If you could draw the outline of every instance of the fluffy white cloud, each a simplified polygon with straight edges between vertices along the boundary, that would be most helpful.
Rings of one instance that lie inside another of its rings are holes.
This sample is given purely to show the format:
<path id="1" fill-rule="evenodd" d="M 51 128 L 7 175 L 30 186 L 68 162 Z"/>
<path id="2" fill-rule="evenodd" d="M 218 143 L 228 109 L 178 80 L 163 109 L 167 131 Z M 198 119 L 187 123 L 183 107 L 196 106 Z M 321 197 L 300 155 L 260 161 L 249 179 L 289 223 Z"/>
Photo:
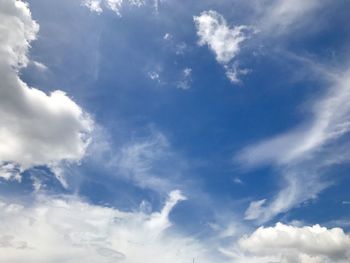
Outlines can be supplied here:
<path id="1" fill-rule="evenodd" d="M 227 23 L 223 16 L 215 11 L 209 10 L 211 11 L 205 11 L 200 14 L 200 16 L 195 16 L 194 21 L 197 28 L 197 33 L 199 37 L 199 46 L 208 45 L 213 52 L 215 53 L 217 61 L 220 63 L 225 64 L 229 63 L 240 51 L 240 44 L 247 38 L 244 32 L 244 30 L 248 28 L 245 26 L 240 26 L 230 27 Z"/>
<path id="2" fill-rule="evenodd" d="M 215 11 L 204 11 L 199 16 L 195 16 L 194 20 L 199 38 L 199 46 L 208 45 L 210 49 L 214 52 L 218 62 L 224 65 L 227 78 L 234 84 L 240 83 L 240 76 L 250 72 L 246 69 L 239 69 L 237 62 L 232 63 L 240 52 L 243 42 L 247 40 L 252 33 L 258 33 L 269 41 L 278 39 L 279 42 L 284 39 L 284 34 L 293 32 L 297 29 L 302 29 L 307 26 L 308 32 L 315 26 L 315 20 L 317 20 L 317 11 L 320 7 L 324 7 L 330 1 L 326 0 L 312 0 L 308 1 L 298 0 L 293 1 L 287 0 L 268 0 L 254 1 L 247 1 L 252 8 L 251 14 L 248 15 L 248 19 L 251 26 L 242 25 L 236 26 L 230 26 L 222 15 Z"/>
<path id="3" fill-rule="evenodd" d="M 316 225 L 309 227 L 296 227 L 278 223 L 273 227 L 261 227 L 251 234 L 240 239 L 239 244 L 240 249 L 251 254 L 247 258 L 252 258 L 256 261 L 251 262 L 264 262 L 262 258 L 269 258 L 270 262 L 297 263 L 306 263 L 317 262 L 321 263 L 332 262 L 348 262 L 350 259 L 350 236 L 344 233 L 342 229 L 338 228 L 329 229 Z M 248 261 L 238 261 L 241 262 L 250 262 Z"/>
<path id="4" fill-rule="evenodd" d="M 0 256 L 2 261 L 15 263 L 20 262 L 36 263 L 45 262 L 109 262 L 126 262 L 130 263 L 149 262 L 190 262 L 194 259 L 199 262 L 211 262 L 209 257 L 205 253 L 205 247 L 199 241 L 173 232 L 170 227 L 169 214 L 175 205 L 180 201 L 185 199 L 179 191 L 172 191 L 161 211 L 149 214 L 141 211 L 125 212 L 110 208 L 89 204 L 78 199 L 70 198 L 51 199 L 47 195 L 40 198 L 31 206 L 24 206 L 7 202 L 0 203 Z"/>
<path id="5" fill-rule="evenodd" d="M 8 164 L 13 163 L 18 164 L 22 170 L 36 165 L 53 164 L 62 160 L 75 161 L 83 157 L 88 141 L 88 134 L 92 128 L 92 122 L 79 106 L 74 102 L 62 91 L 55 91 L 48 95 L 38 89 L 30 87 L 19 78 L 19 70 L 27 65 L 29 60 L 27 54 L 31 41 L 35 39 L 39 28 L 38 24 L 32 19 L 28 6 L 25 2 L 13 0 L 1 0 L 0 5 L 0 18 L 2 26 L 0 28 L 0 76 L 1 80 L 0 89 L 0 164 L 5 165 L 0 171 L 10 171 Z M 1 177 L 8 177 L 7 173 L 2 173 Z"/>
<path id="6" fill-rule="evenodd" d="M 208 45 L 211 50 L 215 53 L 216 60 L 224 66 L 228 79 L 233 83 L 239 83 L 239 75 L 246 73 L 238 69 L 237 65 L 228 65 L 237 56 L 240 51 L 240 44 L 248 38 L 246 32 L 248 27 L 243 25 L 230 27 L 223 16 L 217 12 L 212 10 L 201 12 L 200 16 L 195 16 L 194 20 L 199 38 L 198 44 L 201 46 Z"/>

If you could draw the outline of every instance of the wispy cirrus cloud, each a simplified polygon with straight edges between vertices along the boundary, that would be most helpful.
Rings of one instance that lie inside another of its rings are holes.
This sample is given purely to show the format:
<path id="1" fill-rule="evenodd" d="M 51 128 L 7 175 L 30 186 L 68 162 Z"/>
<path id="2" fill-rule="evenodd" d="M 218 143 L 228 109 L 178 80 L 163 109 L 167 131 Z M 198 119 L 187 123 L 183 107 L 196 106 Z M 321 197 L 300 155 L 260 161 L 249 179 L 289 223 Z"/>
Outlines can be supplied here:
<path id="1" fill-rule="evenodd" d="M 118 170 L 120 175 L 130 179 L 140 186 L 143 187 L 155 189 L 163 189 L 169 187 L 166 173 L 172 172 L 169 169 L 169 162 L 174 157 L 167 139 L 162 133 L 155 131 L 145 138 L 136 140 L 126 144 L 115 154 L 114 158 L 110 161 L 110 165 Z"/>
<path id="2" fill-rule="evenodd" d="M 273 165 L 282 174 L 285 185 L 282 189 L 270 203 L 266 200 L 252 202 L 246 214 L 246 219 L 258 219 L 267 220 L 280 213 L 285 212 L 303 202 L 316 197 L 324 189 L 329 186 L 329 182 L 323 179 L 324 170 L 334 164 L 339 163 L 344 163 L 350 159 L 350 155 L 348 151 L 344 149 L 344 145 L 349 145 L 346 136 L 350 130 L 350 121 L 349 117 L 350 109 L 347 102 L 350 98 L 350 80 L 348 70 L 338 72 L 334 70 L 332 74 L 328 74 L 327 84 L 330 86 L 323 96 L 309 105 L 310 113 L 310 118 L 305 119 L 305 122 L 294 129 L 271 139 L 264 140 L 254 145 L 249 146 L 244 149 L 235 157 L 243 166 L 252 168 L 263 165 Z"/>
<path id="3" fill-rule="evenodd" d="M 94 134 L 94 139 L 87 151 L 86 161 L 101 168 L 110 176 L 127 181 L 133 185 L 143 189 L 150 189 L 161 194 L 165 194 L 174 188 L 182 189 L 182 183 L 188 163 L 178 154 L 165 134 L 153 126 L 146 129 L 146 133 L 123 138 L 123 142 L 113 145 L 109 132 L 99 126 Z"/>
<path id="4" fill-rule="evenodd" d="M 260 13 L 260 18 L 258 18 L 258 25 L 259 29 L 265 33 L 273 36 L 282 34 L 290 32 L 297 28 L 302 28 L 305 24 L 305 23 L 309 22 L 311 17 L 314 17 L 316 10 L 324 5 L 328 0 L 323 0 L 319 1 L 315 0 L 306 1 L 298 0 L 294 1 L 284 0 L 277 0 L 275 1 L 264 1 L 256 5 L 257 12 Z"/>

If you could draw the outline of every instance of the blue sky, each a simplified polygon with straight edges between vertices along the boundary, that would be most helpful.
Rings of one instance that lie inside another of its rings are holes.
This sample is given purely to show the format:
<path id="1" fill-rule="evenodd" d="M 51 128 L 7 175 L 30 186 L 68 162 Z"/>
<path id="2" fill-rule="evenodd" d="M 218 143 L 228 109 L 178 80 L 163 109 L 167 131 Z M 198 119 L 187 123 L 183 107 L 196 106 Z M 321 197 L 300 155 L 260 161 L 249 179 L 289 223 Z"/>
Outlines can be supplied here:
<path id="1" fill-rule="evenodd" d="M 57 1 L 36 0 L 0 0 L 0 78 L 0 258 L 6 262 L 188 262 L 279 262 L 283 263 L 350 262 L 349 168 L 350 92 L 348 1 L 312 0 L 186 1 L 164 0 L 68 0 Z"/>

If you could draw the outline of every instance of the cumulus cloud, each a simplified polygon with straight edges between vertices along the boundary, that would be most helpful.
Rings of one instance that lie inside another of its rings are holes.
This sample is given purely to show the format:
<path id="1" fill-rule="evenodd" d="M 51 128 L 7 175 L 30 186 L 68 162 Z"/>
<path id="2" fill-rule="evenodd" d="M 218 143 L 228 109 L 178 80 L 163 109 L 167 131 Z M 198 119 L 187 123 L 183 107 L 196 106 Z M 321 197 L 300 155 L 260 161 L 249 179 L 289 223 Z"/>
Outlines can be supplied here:
<path id="1" fill-rule="evenodd" d="M 269 164 L 276 166 L 283 175 L 285 186 L 283 190 L 277 194 L 275 198 L 271 203 L 260 207 L 261 214 L 254 210 L 255 217 L 247 210 L 247 218 L 263 218 L 269 219 L 278 213 L 285 212 L 291 208 L 309 199 L 316 197 L 318 193 L 329 185 L 321 180 L 323 168 L 328 167 L 336 163 L 342 163 L 350 159 L 350 153 L 345 149 L 349 142 L 345 138 L 350 130 L 350 107 L 347 102 L 350 98 L 350 86 L 349 70 L 342 71 L 344 72 L 330 74 L 331 77 L 327 81 L 331 83 L 328 90 L 324 96 L 310 105 L 311 118 L 306 120 L 299 127 L 270 139 L 265 140 L 254 145 L 249 146 L 241 151 L 235 158 L 245 167 L 252 167 Z"/>
<path id="2" fill-rule="evenodd" d="M 243 30 L 247 28 L 246 26 L 240 26 L 230 27 L 227 23 L 223 16 L 215 11 L 209 10 L 211 11 L 205 11 L 200 14 L 200 16 L 195 16 L 194 21 L 197 28 L 197 33 L 199 37 L 199 46 L 208 45 L 211 50 L 215 53 L 217 61 L 221 63 L 225 64 L 231 61 L 238 53 L 240 49 L 240 45 L 246 38 Z"/>
<path id="3" fill-rule="evenodd" d="M 317 262 L 321 263 L 332 262 L 348 262 L 350 258 L 350 236 L 344 233 L 343 229 L 337 228 L 328 229 L 319 225 L 300 227 L 296 227 L 278 223 L 273 227 L 260 227 L 250 235 L 244 237 L 239 240 L 239 247 L 244 251 L 249 253 L 251 257 L 255 258 L 255 262 L 264 262 L 261 258 L 269 258 L 270 262 L 298 263 L 304 263 Z"/>
<path id="4" fill-rule="evenodd" d="M 242 42 L 246 40 L 247 36 L 246 32 L 248 27 L 244 25 L 236 26 L 232 27 L 228 25 L 225 19 L 222 15 L 215 11 L 209 10 L 201 13 L 200 16 L 195 16 L 194 20 L 197 30 L 197 35 L 199 36 L 199 40 L 198 44 L 201 46 L 207 45 L 214 53 L 218 62 L 225 66 L 227 73 L 228 78 L 233 82 L 237 82 L 239 71 L 233 72 L 233 68 L 227 65 L 237 56 L 240 51 L 241 46 Z"/>
<path id="5" fill-rule="evenodd" d="M 286 0 L 249 1 L 249 5 L 253 6 L 252 15 L 248 16 L 250 26 L 244 25 L 230 26 L 222 15 L 215 11 L 211 10 L 202 12 L 199 16 L 195 16 L 194 20 L 199 38 L 198 44 L 201 46 L 207 45 L 214 53 L 217 61 L 223 65 L 225 69 L 227 78 L 234 84 L 240 83 L 240 76 L 248 74 L 249 70 L 239 68 L 236 59 L 240 52 L 242 44 L 248 39 L 252 33 L 258 33 L 270 41 L 276 37 L 282 40 L 284 34 L 293 32 L 297 29 L 302 29 L 307 25 L 309 32 L 315 25 L 316 11 L 320 8 L 325 6 L 329 1 L 327 0 L 312 0 L 308 1 L 298 0 L 292 1 Z"/>
<path id="6" fill-rule="evenodd" d="M 6 172 L 10 171 L 9 164 L 13 163 L 19 166 L 21 170 L 35 166 L 56 163 L 62 160 L 75 161 L 83 158 L 88 141 L 88 135 L 92 127 L 92 122 L 79 106 L 62 91 L 57 90 L 48 95 L 38 89 L 29 86 L 20 79 L 19 70 L 30 62 L 27 55 L 30 42 L 34 40 L 39 29 L 38 25 L 32 18 L 28 6 L 25 2 L 13 0 L 2 0 L 0 4 L 0 17 L 2 25 L 0 30 L 0 77 L 2 81 L 0 85 L 0 155 L 1 173 L 3 178 L 10 178 Z"/>
<path id="7" fill-rule="evenodd" d="M 177 190 L 171 192 L 168 199 L 160 212 L 147 213 L 139 211 L 129 212 L 123 212 L 116 209 L 89 204 L 79 199 L 66 197 L 53 199 L 47 196 L 39 197 L 34 204 L 24 206 L 5 201 L 0 204 L 0 219 L 2 223 L 0 227 L 0 251 L 1 259 L 6 262 L 33 262 L 37 263 L 44 262 L 81 262 L 85 261 L 92 262 L 126 262 L 130 263 L 149 262 L 190 262 L 195 259 L 201 262 L 211 262 L 209 257 L 205 253 L 205 246 L 195 239 L 172 232 L 169 216 L 174 206 L 180 201 L 186 198 Z"/>

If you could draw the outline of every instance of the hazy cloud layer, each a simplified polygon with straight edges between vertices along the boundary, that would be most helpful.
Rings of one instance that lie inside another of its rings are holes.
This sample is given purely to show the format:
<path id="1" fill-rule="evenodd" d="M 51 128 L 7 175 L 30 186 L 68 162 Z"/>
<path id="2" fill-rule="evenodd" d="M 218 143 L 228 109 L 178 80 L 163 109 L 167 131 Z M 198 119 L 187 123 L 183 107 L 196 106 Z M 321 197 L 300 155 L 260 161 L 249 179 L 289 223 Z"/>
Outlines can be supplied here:
<path id="1" fill-rule="evenodd" d="M 195 239 L 177 234 L 170 230 L 169 215 L 174 206 L 185 198 L 180 191 L 172 191 L 160 212 L 155 212 L 148 214 L 140 211 L 130 212 L 123 212 L 116 209 L 89 204 L 79 199 L 66 197 L 53 199 L 46 196 L 39 197 L 33 205 L 25 207 L 19 204 L 4 202 L 0 203 L 0 219 L 2 223 L 0 227 L 0 258 L 6 262 L 72 262 L 88 261 L 93 262 L 126 262 L 130 263 L 149 262 L 186 262 L 191 259 L 195 259 L 201 262 L 211 262 L 210 258 L 205 254 L 205 248 Z"/>

